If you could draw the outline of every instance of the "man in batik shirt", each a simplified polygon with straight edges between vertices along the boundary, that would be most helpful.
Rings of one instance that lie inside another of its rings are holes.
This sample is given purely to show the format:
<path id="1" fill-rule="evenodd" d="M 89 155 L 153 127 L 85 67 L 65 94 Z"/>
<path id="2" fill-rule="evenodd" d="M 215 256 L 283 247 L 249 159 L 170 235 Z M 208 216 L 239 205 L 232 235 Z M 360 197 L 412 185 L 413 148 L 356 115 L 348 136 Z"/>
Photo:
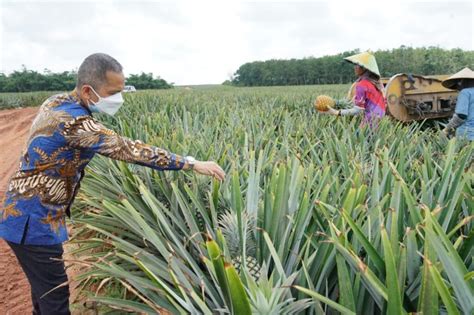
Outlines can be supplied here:
<path id="1" fill-rule="evenodd" d="M 10 180 L 0 214 L 0 237 L 6 240 L 16 255 L 30 283 L 34 312 L 40 314 L 69 314 L 69 286 L 64 286 L 45 295 L 50 290 L 67 281 L 63 262 L 52 258 L 62 258 L 63 250 L 62 243 L 68 239 L 64 216 L 70 216 L 70 208 L 84 173 L 84 169 L 96 153 L 115 159 L 145 166 L 158 170 L 190 170 L 222 180 L 225 175 L 222 169 L 214 162 L 200 162 L 191 157 L 182 157 L 162 149 L 120 136 L 100 123 L 92 116 L 92 112 L 102 112 L 113 115 L 123 103 L 121 92 L 124 87 L 124 78 L 121 65 L 113 58 L 105 54 L 93 54 L 85 59 L 79 68 L 76 88 L 73 92 L 52 96 L 42 104 L 32 125 L 26 147 L 20 159 L 19 168 Z"/>

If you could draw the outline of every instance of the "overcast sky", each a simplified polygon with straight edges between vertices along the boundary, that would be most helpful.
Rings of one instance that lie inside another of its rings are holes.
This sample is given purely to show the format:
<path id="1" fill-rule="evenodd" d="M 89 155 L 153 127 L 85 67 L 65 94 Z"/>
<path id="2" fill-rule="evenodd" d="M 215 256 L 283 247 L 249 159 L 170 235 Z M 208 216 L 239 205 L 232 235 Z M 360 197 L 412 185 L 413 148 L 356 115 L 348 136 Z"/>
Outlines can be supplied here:
<path id="1" fill-rule="evenodd" d="M 96 52 L 108 53 L 117 59 L 124 67 L 125 74 L 145 72 L 150 72 L 178 85 L 214 83 L 222 83 L 244 63 L 257 60 L 316 57 L 359 48 L 363 50 L 391 49 L 403 45 L 416 47 L 433 46 L 474 50 L 474 1 L 432 1 L 396 3 L 392 1 L 224 1 L 132 1 L 128 0 L 114 1 L 44 1 L 0 0 L 0 72 L 9 73 L 24 66 L 41 72 L 46 68 L 54 72 L 76 69 L 87 55 Z"/>

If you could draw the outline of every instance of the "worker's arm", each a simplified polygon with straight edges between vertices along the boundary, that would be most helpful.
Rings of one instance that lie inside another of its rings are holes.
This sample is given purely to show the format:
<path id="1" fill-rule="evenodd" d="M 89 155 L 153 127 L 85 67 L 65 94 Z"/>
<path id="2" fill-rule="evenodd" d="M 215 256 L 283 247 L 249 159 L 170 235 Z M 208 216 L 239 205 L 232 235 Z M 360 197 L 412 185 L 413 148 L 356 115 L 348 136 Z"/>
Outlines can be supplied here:
<path id="1" fill-rule="evenodd" d="M 339 110 L 338 115 L 341 116 L 352 116 L 359 115 L 364 113 L 364 108 L 362 108 L 358 106 L 353 106 L 352 108 Z"/>
<path id="2" fill-rule="evenodd" d="M 456 129 L 461 125 L 464 123 L 467 118 L 468 114 L 469 102 L 469 94 L 466 92 L 461 91 L 458 96 L 456 104 L 455 113 L 446 126 L 444 130 L 445 133 L 448 133 Z"/>
<path id="3" fill-rule="evenodd" d="M 353 116 L 358 115 L 364 113 L 364 108 L 363 108 L 356 106 L 352 106 L 354 107 L 348 109 L 336 110 L 332 108 L 330 108 L 326 111 L 318 111 L 322 114 L 326 114 L 338 116 Z"/>
<path id="4" fill-rule="evenodd" d="M 446 132 L 448 132 L 456 129 L 466 121 L 467 116 L 465 115 L 455 113 L 448 123 L 445 128 Z"/>
<path id="5" fill-rule="evenodd" d="M 138 140 L 133 140 L 119 135 L 112 130 L 110 130 L 90 116 L 82 116 L 65 123 L 62 131 L 68 145 L 73 148 L 84 150 L 90 150 L 96 153 L 118 160 L 124 161 L 149 167 L 159 170 L 179 170 L 187 167 L 185 159 L 182 157 L 157 147 L 145 144 Z"/>
<path id="6" fill-rule="evenodd" d="M 354 105 L 352 108 L 340 110 L 338 113 L 339 116 L 354 116 L 359 115 L 364 113 L 366 104 L 366 97 L 367 89 L 364 85 L 360 84 L 356 84 L 355 89 L 355 94 L 354 99 L 353 101 Z"/>
<path id="7" fill-rule="evenodd" d="M 328 114 L 331 114 L 339 116 L 354 116 L 363 114 L 365 110 L 366 94 L 366 89 L 364 86 L 358 85 L 356 87 L 356 94 L 353 101 L 354 105 L 352 108 L 339 110 L 330 109 Z"/>

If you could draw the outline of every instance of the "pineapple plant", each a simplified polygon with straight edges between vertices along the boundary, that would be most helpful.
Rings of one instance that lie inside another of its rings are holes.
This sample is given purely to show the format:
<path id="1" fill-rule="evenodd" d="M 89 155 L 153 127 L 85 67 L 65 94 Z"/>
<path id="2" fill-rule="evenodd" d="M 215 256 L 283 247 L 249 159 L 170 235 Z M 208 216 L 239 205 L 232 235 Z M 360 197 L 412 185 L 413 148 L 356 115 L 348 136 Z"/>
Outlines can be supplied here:
<path id="1" fill-rule="evenodd" d="M 233 265 L 239 274 L 242 272 L 242 266 L 245 261 L 246 269 L 251 277 L 256 281 L 260 278 L 261 267 L 256 257 L 256 246 L 254 234 L 256 226 L 255 217 L 250 215 L 246 212 L 242 212 L 242 223 L 244 232 L 245 244 L 245 256 L 242 256 L 237 216 L 236 213 L 227 211 L 221 215 L 219 221 L 219 226 L 226 241 L 231 259 Z"/>
<path id="2" fill-rule="evenodd" d="M 226 314 L 231 310 L 222 289 L 225 285 L 214 276 L 213 262 L 219 263 L 221 279 L 241 279 L 254 314 L 321 314 L 338 312 L 349 314 L 411 313 L 422 312 L 426 314 L 455 313 L 471 314 L 474 308 L 472 249 L 474 213 L 472 158 L 474 145 L 456 140 L 439 139 L 432 130 L 421 128 L 419 124 L 403 125 L 385 119 L 380 124 L 376 142 L 368 143 L 369 131 L 360 130 L 358 120 L 308 119 L 307 115 L 312 109 L 307 106 L 316 88 L 319 94 L 342 95 L 347 86 L 264 88 L 196 91 L 192 97 L 179 91 L 145 92 L 127 96 L 131 104 L 114 119 L 104 118 L 119 133 L 167 148 L 172 152 L 190 152 L 203 159 L 215 160 L 234 175 L 211 187 L 205 178 L 182 172 L 157 172 L 140 166 L 129 172 L 130 166 L 99 157 L 92 161 L 75 207 L 91 207 L 98 211 L 73 211 L 75 222 L 80 225 L 73 240 L 81 245 L 84 261 L 92 267 L 81 279 L 85 289 L 91 283 L 114 281 L 123 285 L 124 298 L 91 295 L 98 303 L 133 309 L 138 313 L 157 314 L 157 309 L 166 308 L 172 313 Z M 207 230 L 221 247 L 221 254 L 211 256 L 203 247 Z M 333 103 L 334 108 L 351 104 L 344 100 Z M 308 298 L 312 299 L 311 305 L 301 304 Z M 236 297 L 243 291 L 236 287 Z"/>

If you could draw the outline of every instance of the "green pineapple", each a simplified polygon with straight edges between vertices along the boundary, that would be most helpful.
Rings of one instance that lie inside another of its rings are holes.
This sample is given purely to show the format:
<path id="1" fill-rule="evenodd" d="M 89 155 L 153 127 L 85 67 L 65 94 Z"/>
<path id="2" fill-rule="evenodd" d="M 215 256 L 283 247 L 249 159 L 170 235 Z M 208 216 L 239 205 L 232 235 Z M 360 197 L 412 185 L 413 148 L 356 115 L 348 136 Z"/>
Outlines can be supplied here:
<path id="1" fill-rule="evenodd" d="M 194 181 L 190 179 L 185 182 L 191 189 L 197 198 L 202 201 L 202 203 L 207 210 L 206 206 L 209 202 L 209 198 L 208 193 L 210 189 L 210 183 L 208 179 L 199 177 L 196 177 Z M 206 232 L 207 230 L 206 223 L 202 214 L 202 213 L 196 210 L 194 211 L 195 221 L 200 232 Z M 188 196 L 188 202 L 192 203 L 193 201 Z M 189 230 L 188 224 L 187 224 Z"/>
<path id="2" fill-rule="evenodd" d="M 246 264 L 246 268 L 250 275 L 254 280 L 254 281 L 258 281 L 261 275 L 261 267 L 256 258 L 252 256 L 247 255 L 245 259 Z M 238 256 L 232 259 L 232 261 L 233 266 L 234 266 L 239 274 L 240 274 L 242 266 L 242 256 Z"/>
<path id="3" fill-rule="evenodd" d="M 232 263 L 238 272 L 239 274 L 242 269 L 242 259 L 240 247 L 240 242 L 237 215 L 231 211 L 227 211 L 221 215 L 219 219 L 219 224 L 227 244 L 232 261 Z M 256 223 L 255 217 L 251 216 L 246 212 L 242 212 L 242 225 L 243 227 L 246 246 L 245 251 L 246 254 L 245 261 L 246 268 L 250 275 L 255 280 L 259 280 L 261 267 L 256 258 L 256 244 L 254 234 Z"/>
<path id="4" fill-rule="evenodd" d="M 205 232 L 206 230 L 206 225 L 203 217 L 201 213 L 197 211 L 195 212 L 196 220 L 199 229 L 201 232 Z"/>

